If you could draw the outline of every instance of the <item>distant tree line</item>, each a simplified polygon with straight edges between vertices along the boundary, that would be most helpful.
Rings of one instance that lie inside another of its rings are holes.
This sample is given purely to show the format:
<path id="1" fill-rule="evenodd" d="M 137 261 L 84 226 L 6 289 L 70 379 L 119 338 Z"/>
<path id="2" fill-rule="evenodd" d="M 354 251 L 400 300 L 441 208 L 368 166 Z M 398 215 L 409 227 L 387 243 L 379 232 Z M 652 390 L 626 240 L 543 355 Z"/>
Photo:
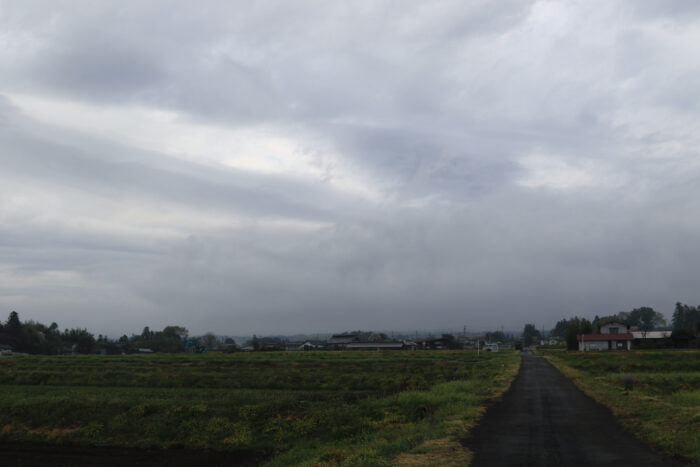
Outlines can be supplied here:
<path id="1" fill-rule="evenodd" d="M 159 331 L 153 331 L 146 325 L 140 334 L 124 335 L 114 340 L 102 335 L 96 337 L 85 329 L 76 328 L 60 331 L 57 324 L 53 323 L 49 326 L 33 321 L 20 321 L 18 313 L 13 310 L 4 324 L 0 321 L 0 350 L 7 347 L 16 352 L 22 353 L 55 355 L 60 354 L 126 354 L 144 351 L 164 353 L 184 352 L 187 344 L 188 349 L 193 348 L 188 344 L 195 341 L 198 347 L 228 351 L 238 350 L 235 342 L 231 337 L 219 338 L 211 332 L 199 337 L 190 337 L 187 329 L 181 326 L 171 325 Z M 260 337 L 254 336 L 243 345 L 254 350 L 276 350 L 283 349 L 285 340 L 281 338 Z M 356 331 L 352 333 L 365 342 L 385 342 L 390 340 L 387 334 L 380 332 Z M 442 346 L 451 349 L 459 349 L 464 346 L 453 334 L 443 334 L 440 338 L 427 339 L 430 342 L 439 341 Z M 505 335 L 498 332 L 489 334 L 491 339 L 498 340 Z"/>
<path id="2" fill-rule="evenodd" d="M 524 326 L 523 335 L 523 343 L 526 347 L 531 345 L 537 342 L 542 338 L 541 334 L 536 328 L 534 324 L 529 323 Z"/>
<path id="3" fill-rule="evenodd" d="M 689 306 L 678 302 L 675 306 L 674 312 L 672 317 L 672 321 L 674 330 L 679 330 L 683 329 L 691 332 L 700 333 L 700 305 L 696 306 Z"/>
<path id="4" fill-rule="evenodd" d="M 12 310 L 4 324 L 0 321 L 0 348 L 9 347 L 15 351 L 34 354 L 95 353 L 117 354 L 138 352 L 142 349 L 171 353 L 184 351 L 183 339 L 187 338 L 210 349 L 221 348 L 234 349 L 236 343 L 229 337 L 223 341 L 211 332 L 196 338 L 189 338 L 187 329 L 181 326 L 172 325 L 153 332 L 147 325 L 140 334 L 124 335 L 115 340 L 101 334 L 96 337 L 85 329 L 75 328 L 61 330 L 54 321 L 49 326 L 35 321 L 21 321 L 17 312 Z M 602 325 L 615 321 L 634 326 L 643 333 L 659 329 L 665 329 L 667 324 L 663 314 L 645 306 L 611 316 L 595 317 L 592 321 L 578 316 L 559 320 L 549 334 L 566 342 L 567 349 L 577 350 L 578 342 L 577 336 L 581 334 L 599 333 Z M 677 347 L 700 346 L 700 306 L 691 306 L 677 302 L 671 320 L 673 330 L 668 344 Z M 529 322 L 524 328 L 522 337 L 524 346 L 532 345 L 545 337 Z M 515 338 L 500 331 L 486 332 L 484 338 L 486 342 L 508 342 Z M 371 342 L 381 342 L 388 339 L 387 334 L 356 331 L 365 340 Z M 462 343 L 450 334 L 443 334 L 441 339 L 448 348 L 457 349 L 462 347 Z M 255 336 L 245 344 L 256 350 L 261 348 L 260 339 Z"/>
<path id="5" fill-rule="evenodd" d="M 282 337 L 259 337 L 254 334 L 251 339 L 247 340 L 243 345 L 243 350 L 264 351 L 275 351 L 284 350 L 288 341 Z M 446 348 L 453 350 L 464 348 L 464 344 L 455 335 L 447 333 L 442 333 L 440 337 L 428 337 L 423 340 L 426 349 Z M 347 332 L 341 335 L 356 338 L 357 342 L 375 343 L 388 342 L 396 342 L 394 337 L 389 337 L 386 333 L 382 332 L 364 331 L 358 330 L 356 331 Z M 409 336 L 401 336 L 396 339 L 406 340 Z M 498 333 L 487 333 L 487 335 L 498 336 Z"/>
<path id="6" fill-rule="evenodd" d="M 49 326 L 33 321 L 21 322 L 17 311 L 12 311 L 4 324 L 0 322 L 0 345 L 9 347 L 16 352 L 51 355 L 68 353 L 89 354 L 94 353 L 117 354 L 139 352 L 139 349 L 148 349 L 154 352 L 184 352 L 183 339 L 188 337 L 188 330 L 180 326 L 166 326 L 163 330 L 153 332 L 147 325 L 140 334 L 123 335 L 117 339 L 111 339 L 100 334 L 96 337 L 85 329 L 75 328 L 60 331 L 58 325 L 54 322 Z M 208 333 L 203 336 L 191 339 L 211 349 L 223 345 L 235 345 L 234 341 L 230 338 L 221 343 L 213 333 Z"/>
<path id="7" fill-rule="evenodd" d="M 511 334 L 504 333 L 503 331 L 489 331 L 484 334 L 484 341 L 487 343 L 495 343 L 499 342 L 502 343 L 506 343 L 515 341 L 515 337 Z"/>

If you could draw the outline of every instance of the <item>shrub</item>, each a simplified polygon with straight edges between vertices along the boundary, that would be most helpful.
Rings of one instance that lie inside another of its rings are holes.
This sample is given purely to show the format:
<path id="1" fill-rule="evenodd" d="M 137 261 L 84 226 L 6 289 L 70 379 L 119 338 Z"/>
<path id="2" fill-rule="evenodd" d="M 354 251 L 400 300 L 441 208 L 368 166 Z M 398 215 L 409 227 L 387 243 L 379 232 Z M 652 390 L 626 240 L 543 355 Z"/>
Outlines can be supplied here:
<path id="1" fill-rule="evenodd" d="M 624 376 L 622 379 L 623 386 L 626 391 L 630 391 L 634 389 L 634 378 L 631 376 Z"/>

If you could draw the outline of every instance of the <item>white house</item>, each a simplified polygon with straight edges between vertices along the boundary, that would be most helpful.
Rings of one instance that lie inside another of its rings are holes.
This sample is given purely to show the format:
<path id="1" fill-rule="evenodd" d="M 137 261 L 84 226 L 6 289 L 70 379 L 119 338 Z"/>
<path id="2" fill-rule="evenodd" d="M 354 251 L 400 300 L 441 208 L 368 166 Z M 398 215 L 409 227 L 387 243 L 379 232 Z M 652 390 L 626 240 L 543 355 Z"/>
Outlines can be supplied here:
<path id="1" fill-rule="evenodd" d="M 587 351 L 596 350 L 600 351 L 607 350 L 630 350 L 632 341 L 634 340 L 633 334 L 629 332 L 627 325 L 619 322 L 613 322 L 600 326 L 600 334 L 581 334 L 577 336 L 579 351 Z"/>

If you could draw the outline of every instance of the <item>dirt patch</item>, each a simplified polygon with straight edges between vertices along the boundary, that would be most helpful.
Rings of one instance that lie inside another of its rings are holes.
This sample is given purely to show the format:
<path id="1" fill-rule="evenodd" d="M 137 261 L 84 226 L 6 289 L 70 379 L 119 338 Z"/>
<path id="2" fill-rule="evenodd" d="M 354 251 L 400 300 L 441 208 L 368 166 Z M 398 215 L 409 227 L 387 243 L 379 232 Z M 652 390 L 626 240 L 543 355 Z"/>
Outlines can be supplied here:
<path id="1" fill-rule="evenodd" d="M 412 466 L 448 466 L 461 467 L 469 465 L 472 457 L 471 452 L 463 447 L 454 437 L 448 437 L 444 438 L 431 440 L 426 441 L 408 453 L 400 454 L 392 463 L 392 465 L 403 467 Z"/>

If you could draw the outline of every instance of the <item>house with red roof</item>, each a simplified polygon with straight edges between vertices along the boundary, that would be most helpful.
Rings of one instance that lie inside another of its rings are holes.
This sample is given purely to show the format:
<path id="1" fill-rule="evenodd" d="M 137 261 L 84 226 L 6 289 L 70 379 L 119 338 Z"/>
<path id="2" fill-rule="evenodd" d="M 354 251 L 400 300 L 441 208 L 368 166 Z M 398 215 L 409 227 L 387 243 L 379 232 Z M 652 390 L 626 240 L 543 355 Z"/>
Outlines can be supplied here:
<path id="1" fill-rule="evenodd" d="M 600 333 L 596 334 L 581 334 L 577 335 L 579 351 L 586 351 L 623 350 L 630 350 L 632 341 L 634 340 L 634 335 L 630 333 L 627 325 L 619 322 L 610 322 L 600 327 Z"/>

